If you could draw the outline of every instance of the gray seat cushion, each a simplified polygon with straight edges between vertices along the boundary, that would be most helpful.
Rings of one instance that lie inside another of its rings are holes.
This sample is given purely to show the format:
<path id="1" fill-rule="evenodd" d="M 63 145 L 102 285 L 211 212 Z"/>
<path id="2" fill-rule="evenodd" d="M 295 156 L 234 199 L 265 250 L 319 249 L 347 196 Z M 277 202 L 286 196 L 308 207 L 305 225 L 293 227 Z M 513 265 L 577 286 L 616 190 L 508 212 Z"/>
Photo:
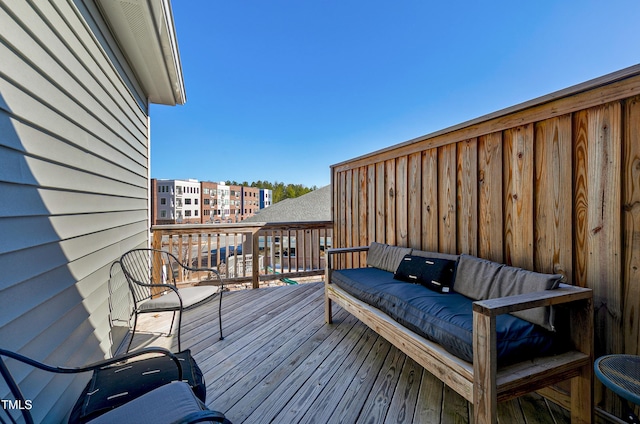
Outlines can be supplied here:
<path id="1" fill-rule="evenodd" d="M 201 403 L 194 394 L 189 385 L 183 382 L 173 382 L 155 389 L 137 398 L 90 421 L 91 424 L 106 424 L 117 423 L 122 424 L 126 423 L 147 424 L 172 423 L 191 414 L 208 409 Z"/>
<path id="2" fill-rule="evenodd" d="M 215 286 L 197 286 L 197 287 L 178 288 L 183 304 L 183 308 L 186 309 L 206 300 L 217 293 L 219 291 L 219 287 Z M 178 297 L 174 291 L 169 292 L 156 298 L 150 299 L 139 305 L 139 311 L 151 312 L 154 311 L 159 312 L 169 310 L 174 310 L 180 306 Z"/>

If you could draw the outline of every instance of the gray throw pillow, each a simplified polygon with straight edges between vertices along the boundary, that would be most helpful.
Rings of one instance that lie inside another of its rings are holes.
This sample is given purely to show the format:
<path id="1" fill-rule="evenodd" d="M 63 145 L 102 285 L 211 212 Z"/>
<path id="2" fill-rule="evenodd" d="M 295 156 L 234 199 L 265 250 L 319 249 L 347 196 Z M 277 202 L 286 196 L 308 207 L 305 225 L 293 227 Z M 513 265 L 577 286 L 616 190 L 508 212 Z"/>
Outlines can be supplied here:
<path id="1" fill-rule="evenodd" d="M 457 268 L 454 286 L 455 291 L 475 300 L 483 300 L 554 289 L 558 287 L 564 276 L 557 274 L 543 274 L 497 263 L 467 255 L 461 255 Z M 553 331 L 555 315 L 552 307 L 541 307 L 515 312 L 511 315 L 513 315 Z"/>
<path id="2" fill-rule="evenodd" d="M 394 273 L 397 269 L 404 256 L 411 253 L 412 249 L 373 242 L 372 241 L 367 256 L 367 265 Z"/>

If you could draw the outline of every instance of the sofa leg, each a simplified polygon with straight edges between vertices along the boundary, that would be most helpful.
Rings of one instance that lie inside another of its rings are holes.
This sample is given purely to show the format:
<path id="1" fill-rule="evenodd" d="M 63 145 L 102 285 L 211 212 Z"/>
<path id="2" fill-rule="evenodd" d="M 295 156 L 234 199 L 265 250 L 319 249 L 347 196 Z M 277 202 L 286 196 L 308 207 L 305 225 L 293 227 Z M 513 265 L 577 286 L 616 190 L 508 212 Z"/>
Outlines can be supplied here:
<path id="1" fill-rule="evenodd" d="M 327 294 L 325 292 L 325 323 L 327 324 L 331 324 L 333 323 L 332 316 L 332 302 L 329 298 Z"/>
<path id="2" fill-rule="evenodd" d="M 592 366 L 586 366 L 581 369 L 581 374 L 571 379 L 571 424 L 591 424 L 593 419 L 593 385 Z"/>

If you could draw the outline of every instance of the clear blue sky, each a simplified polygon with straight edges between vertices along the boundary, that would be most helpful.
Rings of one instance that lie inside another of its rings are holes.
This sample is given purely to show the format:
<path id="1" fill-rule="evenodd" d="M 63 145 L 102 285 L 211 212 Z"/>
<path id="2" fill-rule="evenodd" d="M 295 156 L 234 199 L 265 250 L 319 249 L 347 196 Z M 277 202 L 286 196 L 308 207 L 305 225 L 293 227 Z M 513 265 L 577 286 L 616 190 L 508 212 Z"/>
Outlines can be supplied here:
<path id="1" fill-rule="evenodd" d="M 321 187 L 329 183 L 332 164 L 402 142 L 640 63 L 640 39 L 637 28 L 640 17 L 639 1 L 524 1 L 330 0 L 172 0 L 187 97 L 185 106 L 151 106 L 152 176 L 158 178 L 196 178 L 200 180 L 275 181 Z"/>

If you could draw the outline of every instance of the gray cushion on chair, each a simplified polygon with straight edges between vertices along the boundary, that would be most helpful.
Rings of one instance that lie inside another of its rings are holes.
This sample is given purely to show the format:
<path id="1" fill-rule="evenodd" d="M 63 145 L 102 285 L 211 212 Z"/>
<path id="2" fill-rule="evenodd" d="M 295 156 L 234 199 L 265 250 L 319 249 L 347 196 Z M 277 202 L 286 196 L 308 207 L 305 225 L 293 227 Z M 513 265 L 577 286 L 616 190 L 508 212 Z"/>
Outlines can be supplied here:
<path id="1" fill-rule="evenodd" d="M 196 398 L 188 384 L 181 382 L 173 382 L 157 388 L 137 398 L 90 421 L 91 424 L 122 423 L 152 424 L 163 423 L 171 423 L 192 413 L 208 409 Z"/>
<path id="2" fill-rule="evenodd" d="M 185 309 L 195 305 L 203 301 L 217 293 L 219 291 L 219 287 L 215 286 L 198 286 L 178 289 Z M 179 306 L 179 301 L 178 297 L 174 291 L 170 291 L 163 295 L 149 300 L 140 305 L 140 311 L 153 311 L 172 310 Z"/>
<path id="3" fill-rule="evenodd" d="M 372 242 L 367 255 L 367 265 L 390 272 L 395 272 L 405 255 L 410 254 L 413 249 Z"/>

